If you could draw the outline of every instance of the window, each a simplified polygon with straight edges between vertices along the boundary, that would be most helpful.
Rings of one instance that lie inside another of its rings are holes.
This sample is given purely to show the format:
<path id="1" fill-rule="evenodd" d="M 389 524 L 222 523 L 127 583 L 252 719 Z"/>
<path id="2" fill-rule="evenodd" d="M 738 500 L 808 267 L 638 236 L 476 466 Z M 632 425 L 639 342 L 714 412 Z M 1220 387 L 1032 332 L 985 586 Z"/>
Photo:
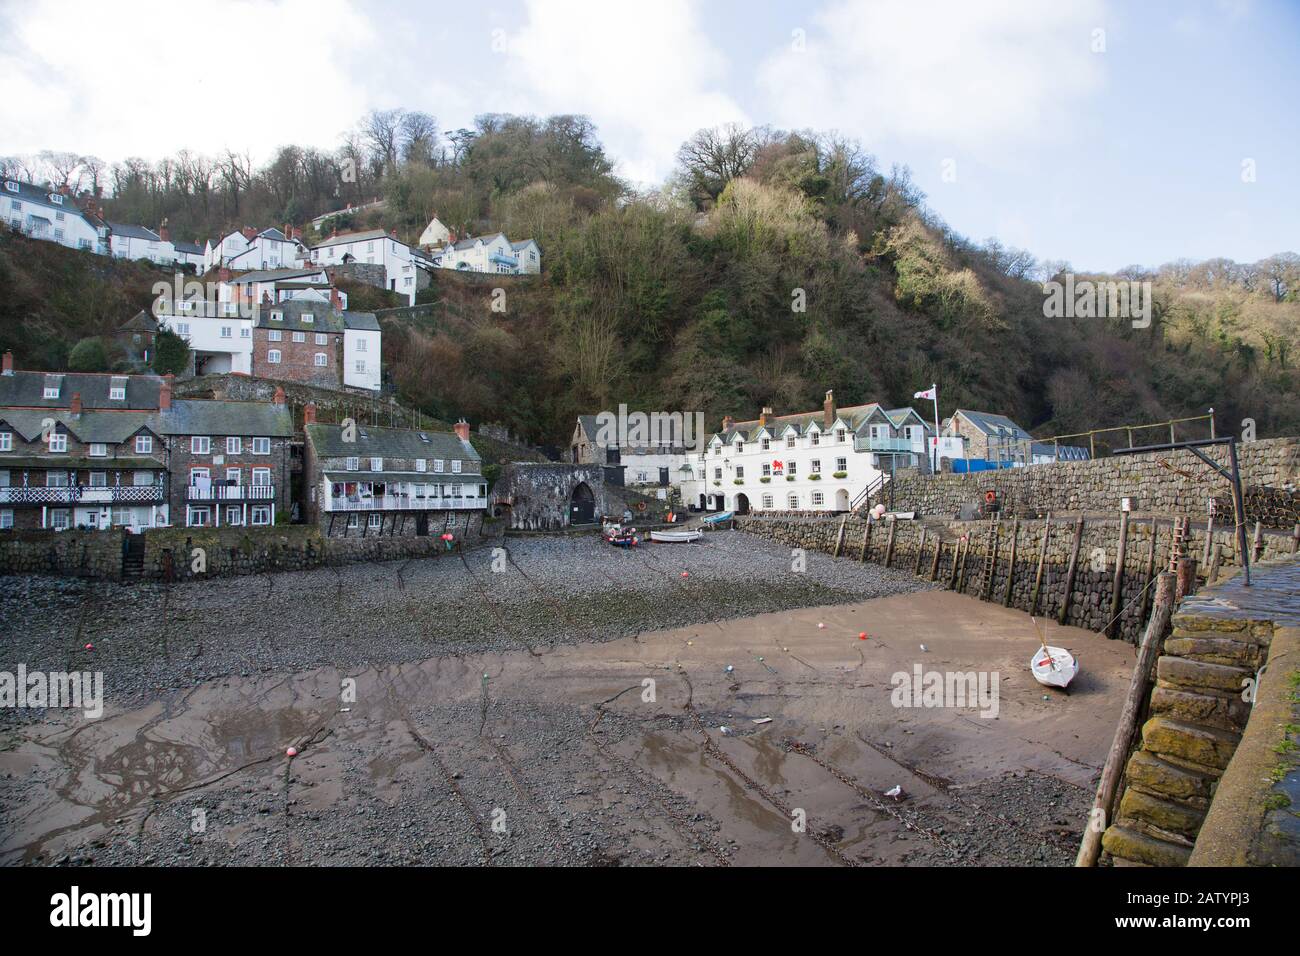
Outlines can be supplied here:
<path id="1" fill-rule="evenodd" d="M 66 452 L 67 444 L 67 434 L 61 433 L 51 432 L 49 436 L 49 451 L 52 453 L 62 453 Z"/>
<path id="2" fill-rule="evenodd" d="M 323 333 L 315 333 L 315 345 L 328 345 L 328 336 Z"/>
<path id="3" fill-rule="evenodd" d="M 770 449 L 770 439 L 765 437 L 766 438 L 761 439 L 761 448 L 764 452 Z"/>
<path id="4" fill-rule="evenodd" d="M 810 433 L 810 445 L 814 447 L 818 446 L 820 441 L 820 433 L 815 431 Z"/>
<path id="5" fill-rule="evenodd" d="M 355 457 L 350 457 L 346 459 L 346 470 L 351 471 L 355 471 L 359 470 L 359 458 Z"/>
<path id="6" fill-rule="evenodd" d="M 19 187 L 18 183 L 11 181 L 6 181 L 5 186 L 8 191 L 17 193 L 19 191 Z"/>
<path id="7" fill-rule="evenodd" d="M 68 510 L 61 509 L 50 512 L 51 527 L 58 531 L 67 530 L 70 526 L 70 515 Z"/>
<path id="8" fill-rule="evenodd" d="M 0 451 L 11 451 L 13 447 L 13 433 L 6 431 L 4 432 L 0 432 Z"/>
<path id="9" fill-rule="evenodd" d="M 296 331 L 292 333 L 292 338 L 293 342 L 298 343 L 305 343 L 305 333 L 300 331 Z"/>
<path id="10" fill-rule="evenodd" d="M 220 338 L 227 339 L 232 338 L 232 327 L 228 326 L 222 326 L 220 330 Z"/>
<path id="11" fill-rule="evenodd" d="M 786 469 L 787 477 L 794 477 L 797 473 L 797 462 L 793 461 L 788 461 L 786 464 Z"/>
<path id="12" fill-rule="evenodd" d="M 270 454 L 270 437 L 255 437 L 251 439 L 252 445 L 252 453 L 255 455 L 265 455 Z"/>
<path id="13" fill-rule="evenodd" d="M 210 454 L 211 448 L 211 439 L 207 436 L 192 436 L 191 441 L 191 454 L 204 455 Z"/>
<path id="14" fill-rule="evenodd" d="M 190 328 L 189 323 L 181 322 L 177 322 L 176 325 L 177 334 L 181 336 L 188 336 L 190 333 Z"/>
<path id="15" fill-rule="evenodd" d="M 210 509 L 206 507 L 198 507 L 190 510 L 188 517 L 188 522 L 189 526 L 205 527 L 209 525 L 211 520 L 210 513 Z"/>
<path id="16" fill-rule="evenodd" d="M 0 510 L 0 529 L 8 530 L 13 528 L 13 522 L 14 518 L 12 509 Z"/>
<path id="17" fill-rule="evenodd" d="M 362 352 L 368 351 L 368 345 L 367 340 L 363 338 L 359 338 L 357 342 L 357 351 Z"/>
<path id="18" fill-rule="evenodd" d="M 359 527 L 359 516 L 355 514 L 349 514 L 347 524 L 347 528 L 351 529 L 355 529 Z"/>
<path id="19" fill-rule="evenodd" d="M 48 471 L 46 474 L 46 487 L 55 488 L 67 488 L 69 484 L 67 472 L 61 471 Z"/>
<path id="20" fill-rule="evenodd" d="M 300 318 L 300 321 L 305 324 L 314 324 L 314 315 L 311 313 L 303 313 Z"/>
<path id="21" fill-rule="evenodd" d="M 377 529 L 381 527 L 382 515 L 375 513 L 368 515 L 368 529 Z"/>
<path id="22" fill-rule="evenodd" d="M 226 437 L 226 454 L 231 455 L 238 455 L 242 453 L 242 439 L 239 437 Z"/>
<path id="23" fill-rule="evenodd" d="M 794 494 L 788 495 L 788 508 L 791 510 L 799 510 L 799 500 L 798 495 Z"/>
<path id="24" fill-rule="evenodd" d="M 251 519 L 250 523 L 255 526 L 263 526 L 270 525 L 271 521 L 271 507 L 266 505 L 256 505 L 251 508 L 250 513 Z"/>
<path id="25" fill-rule="evenodd" d="M 106 443 L 91 443 L 89 446 L 89 457 L 107 457 L 107 447 Z"/>
<path id="26" fill-rule="evenodd" d="M 137 470 L 132 473 L 132 485 L 139 487 L 145 487 L 155 485 L 155 477 L 154 472 L 146 470 Z"/>
<path id="27" fill-rule="evenodd" d="M 110 389 L 110 400 L 120 401 L 125 400 L 126 394 L 125 386 L 112 386 Z"/>
<path id="28" fill-rule="evenodd" d="M 821 463 L 820 459 L 812 459 L 810 465 L 810 470 L 812 474 L 820 474 L 821 470 Z"/>
<path id="29" fill-rule="evenodd" d="M 847 472 L 847 459 L 844 457 L 838 457 L 836 460 L 836 472 Z"/>
<path id="30" fill-rule="evenodd" d="M 423 459 L 417 459 L 415 462 L 415 470 L 418 472 L 425 472 L 427 469 L 427 460 Z"/>
<path id="31" fill-rule="evenodd" d="M 823 493 L 815 491 L 811 495 L 811 502 L 813 506 L 821 506 L 823 503 Z"/>
<path id="32" fill-rule="evenodd" d="M 271 311 L 269 316 L 270 320 L 278 322 L 283 320 L 283 315 L 282 311 L 276 310 Z"/>
<path id="33" fill-rule="evenodd" d="M 282 332 L 278 329 L 272 329 L 268 331 L 268 341 L 277 342 L 282 341 Z"/>
<path id="34" fill-rule="evenodd" d="M 383 463 L 384 459 L 381 457 L 370 457 L 370 471 L 383 471 Z"/>
<path id="35" fill-rule="evenodd" d="M 45 386 L 43 393 L 43 397 L 47 399 L 58 399 L 60 390 L 59 386 L 55 385 L 56 386 Z"/>
<path id="36" fill-rule="evenodd" d="M 774 500 L 772 495 L 763 495 L 761 500 L 763 509 L 773 509 Z"/>
<path id="37" fill-rule="evenodd" d="M 314 365 L 317 367 L 326 367 L 328 362 L 326 353 L 315 353 L 314 358 Z"/>
<path id="38" fill-rule="evenodd" d="M 207 482 L 210 478 L 210 469 L 207 467 L 193 467 L 190 472 L 190 486 L 198 486 Z"/>
<path id="39" fill-rule="evenodd" d="M 787 436 L 786 441 L 786 447 L 789 449 L 794 449 L 796 446 L 796 436 L 792 434 Z"/>
<path id="40" fill-rule="evenodd" d="M 744 476 L 744 468 L 741 466 L 737 466 L 735 472 L 735 476 L 737 480 L 743 480 Z"/>
<path id="41" fill-rule="evenodd" d="M 714 479 L 716 480 L 721 479 L 722 475 L 722 467 L 715 467 L 714 472 Z"/>
<path id="42" fill-rule="evenodd" d="M 838 443 L 842 443 L 845 441 L 846 433 L 845 429 L 840 428 L 836 430 L 836 440 Z"/>
<path id="43" fill-rule="evenodd" d="M 240 486 L 242 483 L 242 470 L 236 466 L 225 470 L 225 480 L 230 484 L 234 486 Z"/>
<path id="44" fill-rule="evenodd" d="M 458 459 L 451 460 L 451 469 L 453 473 L 460 473 L 462 469 L 462 461 Z"/>
<path id="45" fill-rule="evenodd" d="M 148 454 L 152 453 L 152 436 L 146 435 L 138 435 L 135 439 L 135 450 L 136 454 Z"/>
<path id="46" fill-rule="evenodd" d="M 246 339 L 251 337 L 251 329 L 247 326 L 241 326 L 240 332 L 242 333 L 240 337 Z"/>
<path id="47" fill-rule="evenodd" d="M 434 465 L 433 469 L 435 473 L 440 473 L 444 471 L 444 461 L 441 459 L 433 459 L 433 465 Z"/>
<path id="48" fill-rule="evenodd" d="M 762 477 L 771 477 L 771 464 L 762 464 Z"/>
<path id="49" fill-rule="evenodd" d="M 744 454 L 744 442 L 739 440 L 736 444 L 736 454 Z"/>
<path id="50" fill-rule="evenodd" d="M 270 487 L 272 483 L 271 480 L 271 468 L 259 467 L 252 470 L 252 483 L 254 487 Z"/>
<path id="51" fill-rule="evenodd" d="M 355 361 L 355 370 L 359 373 L 364 373 L 366 370 L 366 365 L 365 361 L 360 359 Z"/>
<path id="52" fill-rule="evenodd" d="M 281 352 L 278 350 L 268 350 L 268 363 L 273 364 L 279 364 L 281 360 Z"/>
<path id="53" fill-rule="evenodd" d="M 227 506 L 226 524 L 232 526 L 237 526 L 242 524 L 242 508 L 238 506 Z"/>
<path id="54" fill-rule="evenodd" d="M 93 471 L 89 473 L 89 486 L 92 488 L 102 488 L 107 487 L 107 476 L 106 472 L 100 471 Z"/>

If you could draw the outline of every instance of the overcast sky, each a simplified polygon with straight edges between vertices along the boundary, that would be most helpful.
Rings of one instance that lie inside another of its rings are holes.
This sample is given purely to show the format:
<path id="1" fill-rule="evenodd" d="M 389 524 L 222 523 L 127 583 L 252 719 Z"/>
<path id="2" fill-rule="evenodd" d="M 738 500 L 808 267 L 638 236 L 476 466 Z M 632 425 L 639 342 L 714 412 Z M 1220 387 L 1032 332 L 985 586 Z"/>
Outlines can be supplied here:
<path id="1" fill-rule="evenodd" d="M 789 128 L 834 129 L 857 138 L 882 162 L 908 164 L 932 207 L 958 231 L 978 241 L 990 237 L 1087 270 L 1223 256 L 1247 262 L 1300 245 L 1300 2 L 1294 0 L 1190 0 L 1164 3 L 1105 0 L 829 0 L 811 3 L 665 0 L 489 0 L 467 5 L 345 0 L 91 0 L 0 0 L 0 155 L 67 149 L 115 161 L 131 155 L 154 159 L 180 149 L 249 151 L 260 161 L 283 142 L 331 148 L 367 109 L 399 106 L 433 113 L 445 130 L 465 126 L 482 112 L 585 113 L 592 117 L 621 174 L 637 184 L 656 184 L 670 172 L 678 144 L 698 128 L 733 121 Z"/>

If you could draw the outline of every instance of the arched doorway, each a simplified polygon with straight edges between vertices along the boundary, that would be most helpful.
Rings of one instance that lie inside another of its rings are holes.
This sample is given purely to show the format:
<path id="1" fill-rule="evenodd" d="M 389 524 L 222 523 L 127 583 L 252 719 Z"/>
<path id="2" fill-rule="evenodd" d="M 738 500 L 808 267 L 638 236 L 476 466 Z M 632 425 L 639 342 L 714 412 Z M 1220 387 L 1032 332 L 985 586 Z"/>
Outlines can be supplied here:
<path id="1" fill-rule="evenodd" d="M 850 501 L 847 489 L 839 489 L 836 493 L 836 504 L 835 506 L 837 511 L 846 511 L 850 510 Z"/>
<path id="2" fill-rule="evenodd" d="M 584 482 L 580 482 L 575 486 L 571 495 L 570 506 L 570 524 L 575 525 L 594 523 L 595 515 L 595 499 L 591 488 Z"/>
<path id="3" fill-rule="evenodd" d="M 750 505 L 748 498 L 744 493 L 738 493 L 735 499 L 735 513 L 739 515 L 744 515 L 749 513 Z"/>

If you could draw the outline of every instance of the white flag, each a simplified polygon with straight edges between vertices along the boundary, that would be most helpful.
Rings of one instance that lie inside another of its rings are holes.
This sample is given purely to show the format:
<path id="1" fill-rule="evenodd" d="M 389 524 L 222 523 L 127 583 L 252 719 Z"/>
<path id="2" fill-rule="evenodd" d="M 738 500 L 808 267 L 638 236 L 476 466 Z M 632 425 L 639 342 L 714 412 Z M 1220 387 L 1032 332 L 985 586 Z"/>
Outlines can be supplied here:
<path id="1" fill-rule="evenodd" d="M 932 386 L 930 389 L 914 393 L 914 399 L 924 399 L 935 400 L 936 396 L 936 387 Z"/>

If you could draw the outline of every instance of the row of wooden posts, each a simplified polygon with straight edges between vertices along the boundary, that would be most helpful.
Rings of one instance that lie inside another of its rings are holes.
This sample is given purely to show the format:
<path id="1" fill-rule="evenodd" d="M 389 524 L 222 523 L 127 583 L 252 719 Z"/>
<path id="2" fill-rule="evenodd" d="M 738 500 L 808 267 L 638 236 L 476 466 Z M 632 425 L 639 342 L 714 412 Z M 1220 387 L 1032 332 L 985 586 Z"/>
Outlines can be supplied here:
<path id="1" fill-rule="evenodd" d="M 1118 543 L 1113 572 L 1110 611 L 1105 633 L 1112 636 L 1121 611 L 1130 512 L 1120 512 Z M 1074 581 L 1077 573 L 1085 523 L 1084 517 L 1080 516 L 1073 521 L 1073 534 L 1061 605 L 1057 614 L 1058 623 L 1065 624 L 1070 608 Z M 990 520 L 979 598 L 987 601 L 994 600 L 993 581 L 1001 546 L 999 520 Z M 953 554 L 947 589 L 965 593 L 973 534 L 968 533 L 950 544 Z M 1050 512 L 1044 519 L 1029 608 L 1031 616 L 1038 611 L 1048 548 L 1053 527 Z M 1217 578 L 1223 555 L 1222 544 L 1214 540 L 1213 515 L 1207 527 L 1202 566 L 1207 567 L 1206 580 L 1210 584 Z M 1003 606 L 1010 606 L 1013 590 L 1021 519 L 1015 517 L 1012 526 L 1007 577 L 1000 599 Z M 1145 563 L 1145 594 L 1138 620 L 1142 620 L 1151 601 L 1150 586 L 1156 575 L 1156 519 L 1152 518 L 1152 531 Z M 1188 529 L 1187 518 L 1174 517 L 1169 570 L 1178 572 L 1177 561 L 1183 556 L 1180 534 L 1185 535 Z M 935 534 L 933 553 L 928 564 L 928 581 L 936 581 L 946 542 Z M 898 521 L 890 517 L 883 566 L 892 567 Z M 911 571 L 921 577 L 929 532 L 923 526 Z M 876 520 L 869 517 L 863 532 L 858 560 L 867 561 Z M 1252 564 L 1264 551 L 1262 523 L 1256 521 L 1250 551 Z M 839 526 L 833 556 L 838 558 L 843 553 L 848 515 L 844 515 Z M 1300 522 L 1291 535 L 1292 553 L 1300 552 Z M 1181 568 L 1183 577 L 1196 574 L 1197 564 L 1194 560 Z M 1195 583 L 1184 580 L 1179 582 L 1179 595 L 1189 593 Z"/>

